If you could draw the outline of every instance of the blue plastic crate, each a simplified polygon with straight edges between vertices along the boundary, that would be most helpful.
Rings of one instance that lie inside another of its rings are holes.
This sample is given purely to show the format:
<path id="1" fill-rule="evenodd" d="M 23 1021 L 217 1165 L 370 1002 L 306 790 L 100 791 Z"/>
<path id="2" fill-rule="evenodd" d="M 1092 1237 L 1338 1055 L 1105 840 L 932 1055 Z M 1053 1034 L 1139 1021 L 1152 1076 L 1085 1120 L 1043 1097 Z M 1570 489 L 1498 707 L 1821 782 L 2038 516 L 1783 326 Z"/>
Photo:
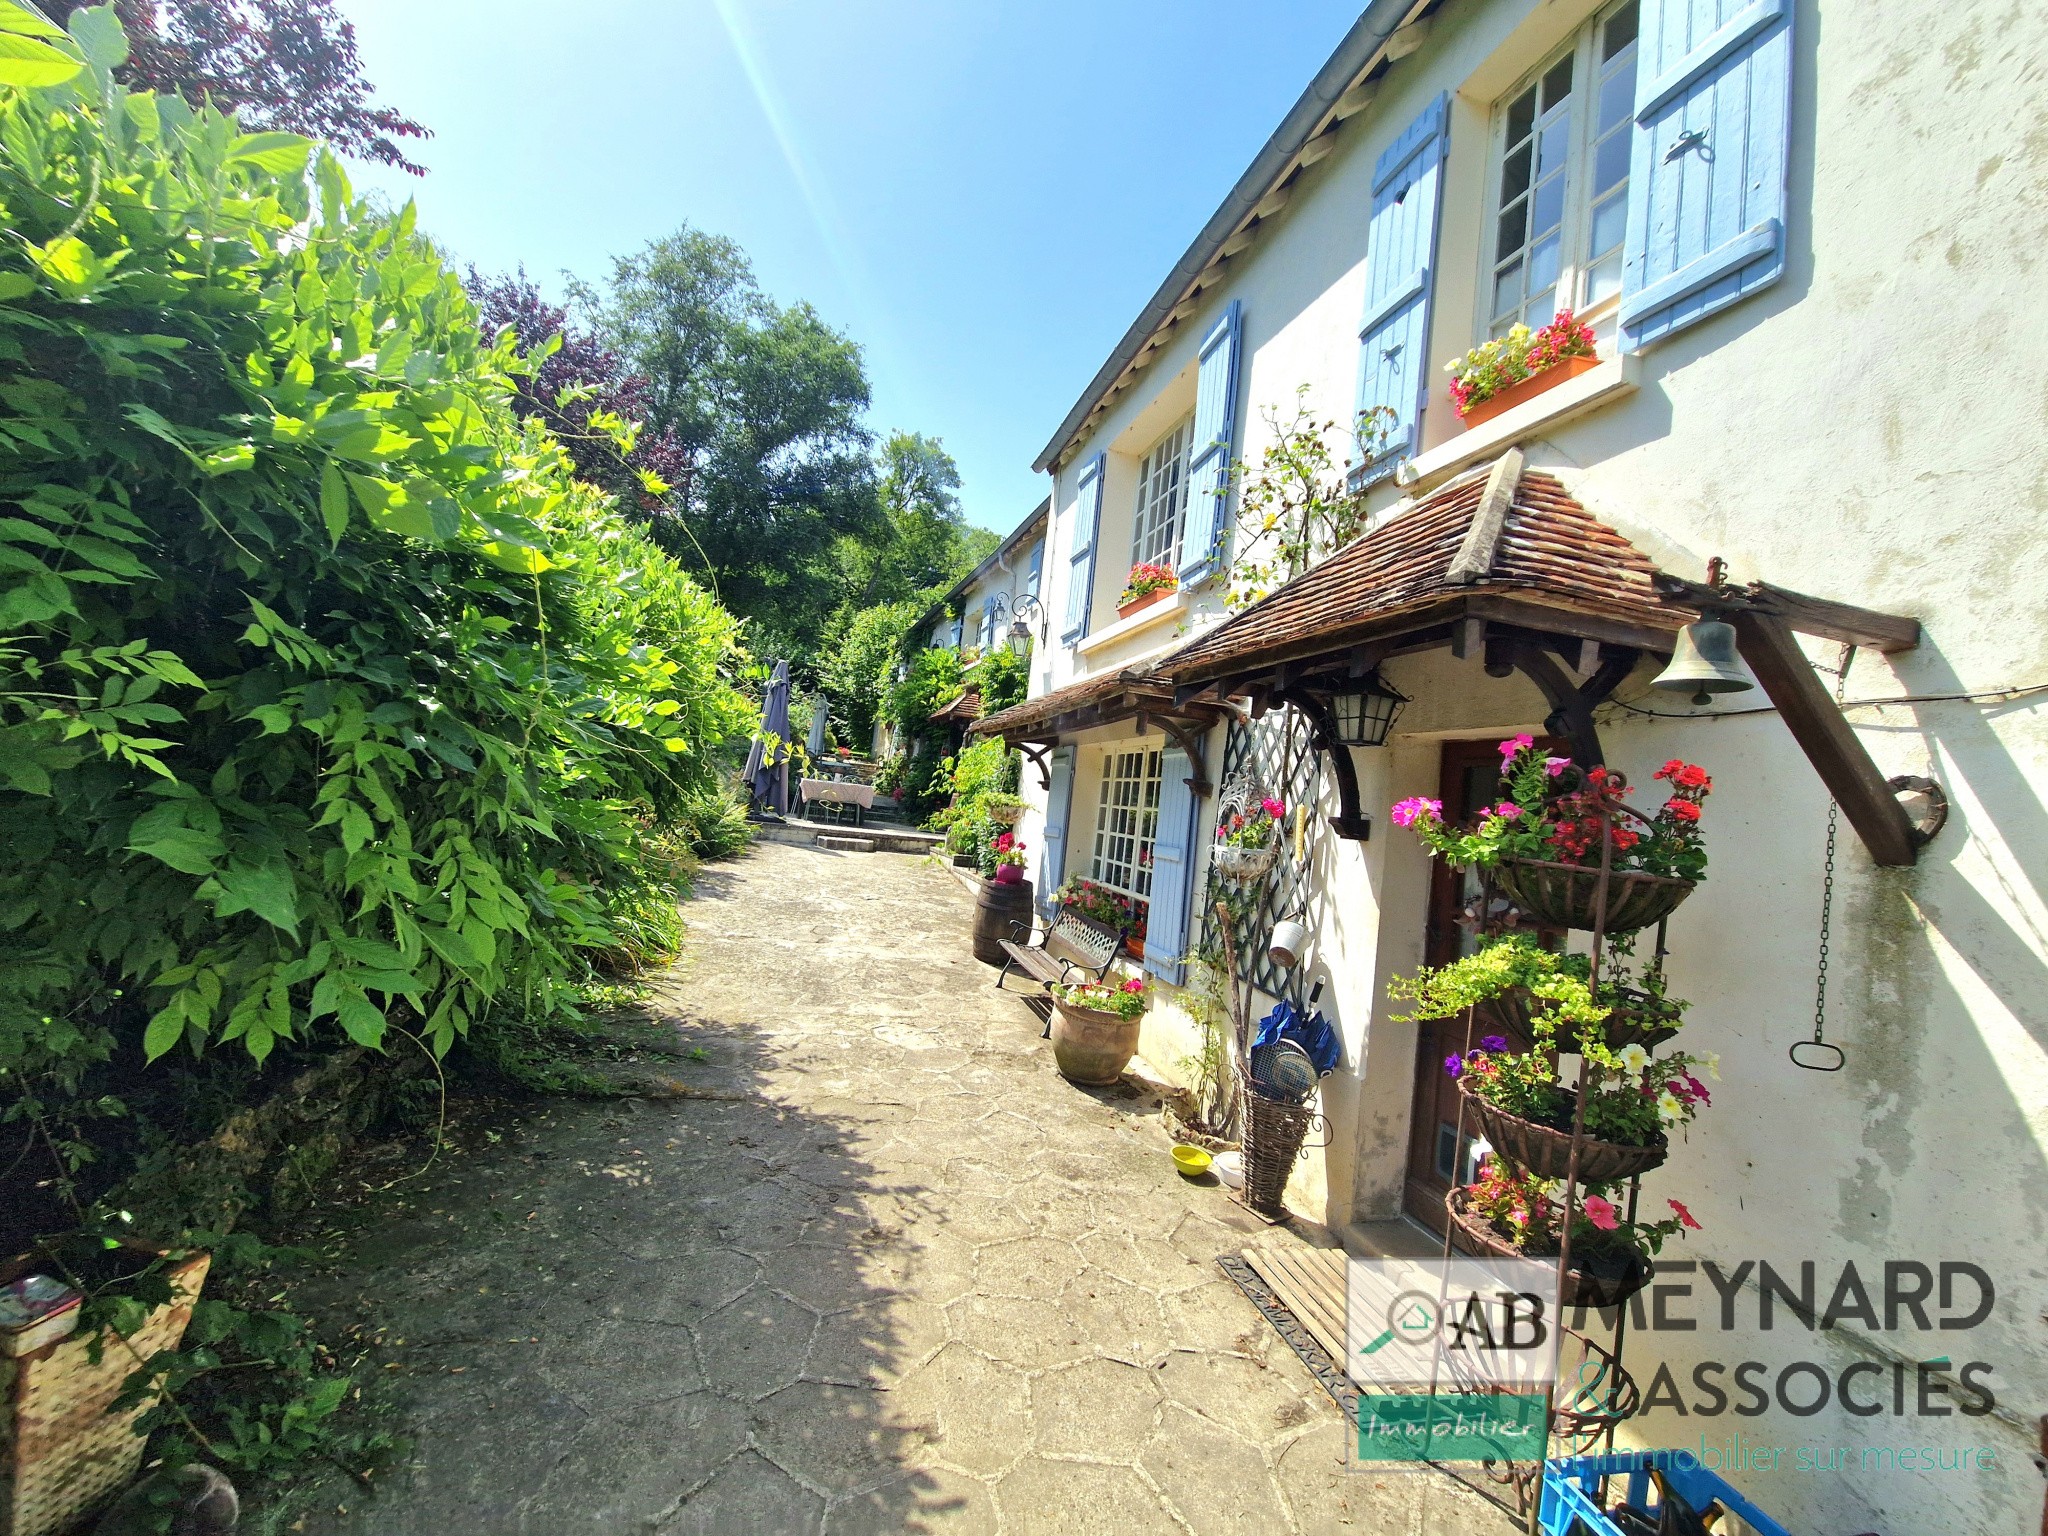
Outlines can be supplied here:
<path id="1" fill-rule="evenodd" d="M 1623 1536 L 1595 1499 L 1601 1478 L 1623 1478 L 1626 1502 L 1653 1515 L 1658 1512 L 1648 1471 L 1654 1466 L 1662 1470 L 1669 1485 L 1697 1510 L 1716 1498 L 1732 1513 L 1740 1516 L 1760 1536 L 1791 1536 L 1786 1527 L 1764 1513 L 1717 1474 L 1702 1467 L 1690 1453 L 1670 1449 L 1550 1460 L 1547 1464 L 1541 1498 L 1541 1529 L 1548 1536 L 1569 1536 L 1576 1518 L 1592 1536 Z"/>

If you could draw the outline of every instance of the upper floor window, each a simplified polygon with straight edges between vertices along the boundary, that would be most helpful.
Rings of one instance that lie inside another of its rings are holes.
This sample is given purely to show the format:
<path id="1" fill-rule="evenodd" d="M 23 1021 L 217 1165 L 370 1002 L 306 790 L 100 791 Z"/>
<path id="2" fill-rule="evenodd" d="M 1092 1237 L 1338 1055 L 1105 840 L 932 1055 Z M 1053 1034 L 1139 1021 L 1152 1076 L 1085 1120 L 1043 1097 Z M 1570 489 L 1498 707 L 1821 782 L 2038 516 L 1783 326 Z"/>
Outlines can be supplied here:
<path id="1" fill-rule="evenodd" d="M 1193 425 L 1192 416 L 1176 425 L 1145 455 L 1140 470 L 1132 563 L 1175 564 L 1181 537 L 1181 525 L 1187 502 L 1187 460 Z"/>
<path id="2" fill-rule="evenodd" d="M 1518 323 L 1541 328 L 1561 309 L 1571 308 L 1592 324 L 1604 345 L 1614 334 L 1621 284 L 1637 62 L 1638 0 L 1628 0 L 1601 13 L 1500 104 L 1495 125 L 1496 171 L 1487 332 L 1499 336 Z"/>

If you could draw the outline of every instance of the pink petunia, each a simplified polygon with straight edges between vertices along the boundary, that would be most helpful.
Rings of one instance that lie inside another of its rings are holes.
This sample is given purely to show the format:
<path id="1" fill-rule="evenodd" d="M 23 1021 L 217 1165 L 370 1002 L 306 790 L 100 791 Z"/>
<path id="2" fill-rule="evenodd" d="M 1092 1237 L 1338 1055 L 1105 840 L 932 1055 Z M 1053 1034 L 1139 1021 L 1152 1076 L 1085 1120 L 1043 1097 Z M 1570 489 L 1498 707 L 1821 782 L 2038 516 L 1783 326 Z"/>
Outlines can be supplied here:
<path id="1" fill-rule="evenodd" d="M 1521 817 L 1523 813 L 1520 806 L 1511 801 L 1504 801 L 1492 809 L 1494 814 L 1504 820 L 1512 821 Z"/>
<path id="2" fill-rule="evenodd" d="M 1570 764 L 1569 758 L 1553 756 L 1546 756 L 1544 765 L 1546 772 L 1552 778 L 1560 776 Z"/>
<path id="3" fill-rule="evenodd" d="M 1667 1202 L 1676 1214 L 1684 1228 L 1695 1230 L 1701 1230 L 1701 1225 L 1692 1215 L 1685 1205 L 1676 1199 L 1672 1199 Z"/>
<path id="4" fill-rule="evenodd" d="M 1588 1219 L 1597 1229 L 1604 1231 L 1615 1231 L 1619 1223 L 1617 1212 L 1612 1203 L 1601 1197 L 1588 1195 L 1585 1200 L 1583 1208 Z"/>
<path id="5" fill-rule="evenodd" d="M 1392 807 L 1390 814 L 1395 825 L 1405 828 L 1424 818 L 1435 820 L 1441 818 L 1442 805 L 1440 800 L 1418 795 L 1404 800 Z"/>
<path id="6" fill-rule="evenodd" d="M 1521 751 L 1534 745 L 1532 736 L 1522 733 L 1500 743 L 1498 749 L 1504 759 L 1511 759 Z"/>

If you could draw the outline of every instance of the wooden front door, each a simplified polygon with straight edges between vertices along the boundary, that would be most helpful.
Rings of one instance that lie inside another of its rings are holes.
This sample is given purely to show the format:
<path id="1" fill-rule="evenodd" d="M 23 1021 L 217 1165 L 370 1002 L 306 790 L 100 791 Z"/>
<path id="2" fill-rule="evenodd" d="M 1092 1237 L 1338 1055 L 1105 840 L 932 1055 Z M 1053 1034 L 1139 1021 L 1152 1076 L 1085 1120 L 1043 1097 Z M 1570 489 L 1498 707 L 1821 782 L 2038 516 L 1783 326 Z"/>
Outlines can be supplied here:
<path id="1" fill-rule="evenodd" d="M 1461 1016 L 1420 1023 L 1404 1199 L 1405 1212 L 1440 1234 L 1444 1227 L 1443 1199 L 1452 1185 L 1470 1183 L 1477 1173 L 1476 1129 L 1468 1122 L 1463 1137 L 1458 1134 L 1459 1096 L 1455 1082 L 1444 1069 L 1445 1058 L 1467 1047 L 1468 1020 Z M 1482 881 L 1478 871 L 1454 871 L 1439 860 L 1432 865 L 1424 958 L 1431 967 L 1446 964 L 1477 948 L 1476 929 L 1459 920 L 1466 906 L 1479 898 Z M 1494 740 L 1448 742 L 1443 745 L 1438 792 L 1446 822 L 1461 823 L 1498 794 L 1501 756 Z M 1482 1008 L 1470 1026 L 1474 1044 L 1482 1034 L 1503 1034 L 1513 1049 L 1526 1049 L 1530 1042 L 1521 1031 L 1503 1025 Z"/>

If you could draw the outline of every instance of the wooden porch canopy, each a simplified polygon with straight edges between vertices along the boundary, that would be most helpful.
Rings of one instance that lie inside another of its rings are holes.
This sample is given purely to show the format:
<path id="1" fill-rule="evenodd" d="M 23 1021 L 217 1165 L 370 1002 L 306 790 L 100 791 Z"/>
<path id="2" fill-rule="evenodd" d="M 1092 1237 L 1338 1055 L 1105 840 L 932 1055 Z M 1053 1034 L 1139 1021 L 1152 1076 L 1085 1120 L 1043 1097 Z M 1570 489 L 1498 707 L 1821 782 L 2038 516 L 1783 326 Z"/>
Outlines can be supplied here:
<path id="1" fill-rule="evenodd" d="M 982 712 L 982 697 L 979 689 L 968 689 L 951 701 L 933 712 L 929 717 L 932 721 L 949 723 L 970 724 L 979 718 Z"/>
<path id="2" fill-rule="evenodd" d="M 1525 469 L 1519 449 L 1490 464 L 1452 480 L 1270 596 L 1237 614 L 1158 664 L 1183 706 L 1202 698 L 1249 694 L 1257 709 L 1284 702 L 1302 711 L 1332 764 L 1342 804 L 1334 825 L 1344 837 L 1367 835 L 1348 752 L 1339 751 L 1328 701 L 1394 655 L 1448 647 L 1454 655 L 1480 657 L 1490 675 L 1526 674 L 1551 706 L 1546 729 L 1569 740 L 1575 759 L 1587 767 L 1603 761 L 1593 712 L 1647 655 L 1669 656 L 1680 628 L 1706 614 L 1734 622 L 1743 654 L 1879 863 L 1912 862 L 1911 828 L 1904 811 L 1823 691 L 1788 632 L 1795 629 L 1891 651 L 1918 642 L 1917 623 L 1758 585 L 1743 591 L 1668 577 L 1623 535 L 1595 517 L 1551 475 Z"/>
<path id="3" fill-rule="evenodd" d="M 1198 795 L 1207 795 L 1213 788 L 1206 771 L 1203 739 L 1210 727 L 1233 712 L 1218 696 L 1176 703 L 1172 684 L 1156 671 L 1128 668 L 1091 677 L 977 720 L 970 729 L 973 734 L 996 736 L 1031 757 L 1049 787 L 1048 749 L 1082 732 L 1123 721 L 1136 721 L 1141 735 L 1155 724 L 1188 755 L 1191 769 L 1190 785 Z"/>

